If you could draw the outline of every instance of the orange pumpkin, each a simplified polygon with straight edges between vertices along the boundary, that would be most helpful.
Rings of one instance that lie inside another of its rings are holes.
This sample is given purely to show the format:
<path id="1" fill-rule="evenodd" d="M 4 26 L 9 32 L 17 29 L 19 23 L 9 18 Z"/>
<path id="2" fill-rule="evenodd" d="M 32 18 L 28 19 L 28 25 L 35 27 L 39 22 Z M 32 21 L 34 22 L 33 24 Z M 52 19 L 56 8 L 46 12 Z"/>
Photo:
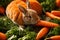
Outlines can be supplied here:
<path id="1" fill-rule="evenodd" d="M 8 17 L 9 18 L 13 21 L 15 21 L 14 24 L 15 22 L 21 25 L 23 24 L 22 15 L 23 15 L 19 8 L 18 9 L 18 5 L 20 5 L 25 8 L 27 7 L 26 4 L 27 3 L 22 2 L 24 1 L 18 0 L 19 1 L 16 0 L 14 1 L 13 1 L 7 6 L 6 10 L 6 14 Z"/>
<path id="2" fill-rule="evenodd" d="M 29 0 L 31 8 L 36 11 L 39 13 L 37 14 L 41 14 L 42 10 L 42 6 L 40 4 L 37 0 Z M 22 0 L 25 2 L 26 2 L 26 0 Z"/>

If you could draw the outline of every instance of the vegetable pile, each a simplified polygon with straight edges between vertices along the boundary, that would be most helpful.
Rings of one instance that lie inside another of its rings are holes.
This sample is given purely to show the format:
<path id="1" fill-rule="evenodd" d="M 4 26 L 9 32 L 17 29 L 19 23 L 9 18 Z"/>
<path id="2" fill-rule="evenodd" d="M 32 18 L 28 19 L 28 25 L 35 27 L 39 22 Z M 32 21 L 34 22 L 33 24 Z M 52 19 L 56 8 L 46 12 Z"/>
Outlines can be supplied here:
<path id="1" fill-rule="evenodd" d="M 17 0 L 0 0 L 0 40 L 60 40 L 60 0 L 34 0 L 32 1 L 32 0 L 30 0 L 30 5 L 32 9 L 33 9 L 38 12 L 39 15 L 38 15 L 40 17 L 40 20 L 39 19 L 37 24 L 34 24 L 34 25 L 24 25 L 23 31 L 19 26 L 18 24 L 13 23 L 11 19 L 8 18 L 6 15 L 6 12 L 5 13 L 7 6 L 13 1 L 17 1 Z M 26 2 L 26 0 L 20 0 Z M 40 7 L 38 6 L 40 4 Z M 37 3 L 36 5 L 35 3 Z M 22 2 L 22 3 L 24 3 Z M 33 6 L 35 6 L 33 7 Z M 13 4 L 12 4 L 13 5 Z M 34 4 L 34 5 L 33 4 Z M 33 6 L 32 5 L 33 5 Z M 37 6 L 37 7 L 36 7 Z M 38 10 L 39 9 L 39 10 Z"/>

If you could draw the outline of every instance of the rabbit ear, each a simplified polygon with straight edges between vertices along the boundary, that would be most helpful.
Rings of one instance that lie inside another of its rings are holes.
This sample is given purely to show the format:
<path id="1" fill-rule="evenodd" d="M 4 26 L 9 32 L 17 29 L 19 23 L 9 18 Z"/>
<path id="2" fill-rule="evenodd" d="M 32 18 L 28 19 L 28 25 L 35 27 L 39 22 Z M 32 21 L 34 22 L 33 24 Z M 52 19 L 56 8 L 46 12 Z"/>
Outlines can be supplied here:
<path id="1" fill-rule="evenodd" d="M 28 10 L 30 8 L 30 4 L 29 0 L 26 0 L 27 8 Z"/>
<path id="2" fill-rule="evenodd" d="M 26 14 L 27 10 L 23 7 L 20 5 L 18 5 L 18 7 L 20 10 L 21 11 Z"/>

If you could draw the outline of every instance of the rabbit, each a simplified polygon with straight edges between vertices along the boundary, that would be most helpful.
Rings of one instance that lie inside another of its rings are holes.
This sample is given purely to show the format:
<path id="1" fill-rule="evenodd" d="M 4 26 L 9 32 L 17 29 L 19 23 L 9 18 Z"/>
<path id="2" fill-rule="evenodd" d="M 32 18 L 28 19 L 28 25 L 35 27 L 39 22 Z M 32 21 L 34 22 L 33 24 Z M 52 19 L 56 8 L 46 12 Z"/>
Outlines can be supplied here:
<path id="1" fill-rule="evenodd" d="M 30 5 L 29 0 L 26 0 L 26 3 L 20 0 L 16 0 L 18 1 L 13 1 L 8 5 L 6 9 L 6 13 L 7 17 L 11 19 L 15 24 L 21 25 L 25 25 L 26 23 L 26 25 L 35 24 L 37 21 L 38 20 L 40 19 L 39 16 L 38 16 L 36 11 L 30 8 Z"/>

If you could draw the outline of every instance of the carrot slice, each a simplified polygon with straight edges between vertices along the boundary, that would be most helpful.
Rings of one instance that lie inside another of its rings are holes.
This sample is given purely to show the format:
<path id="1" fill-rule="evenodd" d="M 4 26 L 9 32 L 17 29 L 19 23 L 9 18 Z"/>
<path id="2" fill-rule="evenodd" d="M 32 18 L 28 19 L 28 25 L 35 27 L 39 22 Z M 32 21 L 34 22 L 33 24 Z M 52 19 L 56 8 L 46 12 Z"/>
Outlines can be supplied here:
<path id="1" fill-rule="evenodd" d="M 48 12 L 46 12 L 46 15 L 51 18 L 54 19 L 55 18 L 60 20 L 60 17 L 54 15 Z"/>
<path id="2" fill-rule="evenodd" d="M 49 30 L 49 28 L 45 27 L 41 29 L 38 33 L 36 37 L 36 40 L 38 40 L 42 38 L 42 37 L 46 35 Z"/>
<path id="3" fill-rule="evenodd" d="M 36 26 L 40 26 L 49 27 L 53 27 L 51 28 L 59 26 L 58 24 L 46 21 L 41 20 L 37 22 L 36 25 Z"/>

